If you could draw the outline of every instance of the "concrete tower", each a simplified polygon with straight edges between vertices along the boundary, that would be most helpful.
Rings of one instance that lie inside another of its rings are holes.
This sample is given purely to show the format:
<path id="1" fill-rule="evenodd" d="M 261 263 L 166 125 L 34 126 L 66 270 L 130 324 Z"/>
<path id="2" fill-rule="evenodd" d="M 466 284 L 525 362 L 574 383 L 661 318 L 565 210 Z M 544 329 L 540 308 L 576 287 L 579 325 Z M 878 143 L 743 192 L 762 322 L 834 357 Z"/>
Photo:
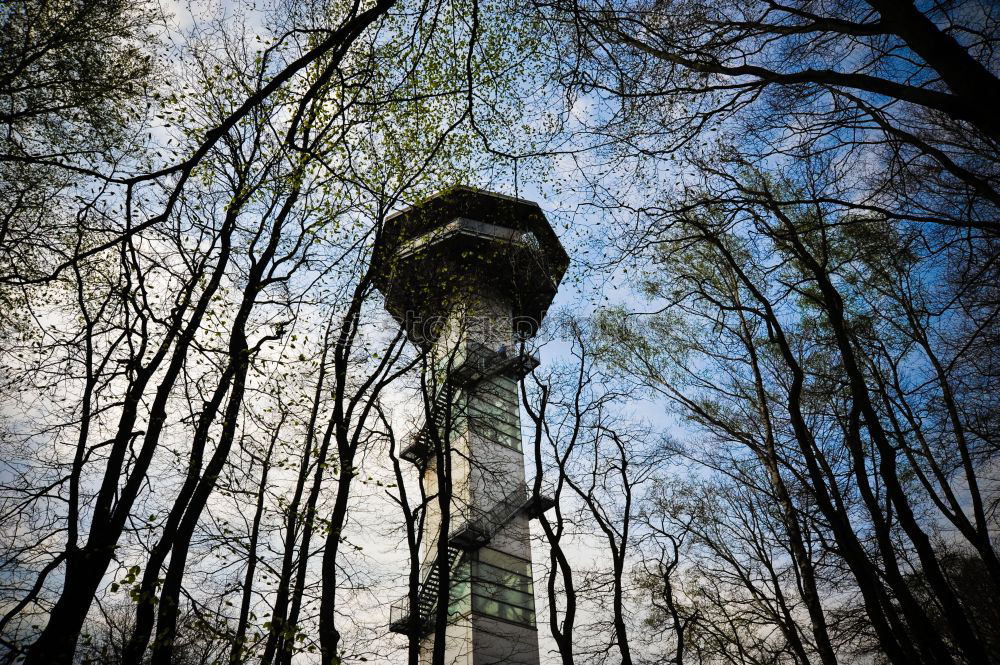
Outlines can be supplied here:
<path id="1" fill-rule="evenodd" d="M 404 442 L 400 456 L 421 467 L 429 495 L 436 493 L 444 478 L 450 476 L 452 496 L 447 521 L 435 502 L 430 503 L 424 526 L 423 580 L 416 609 L 406 597 L 392 606 L 390 630 L 421 637 L 421 661 L 430 664 L 440 584 L 436 553 L 443 522 L 448 521 L 449 617 L 445 632 L 446 663 L 460 665 L 514 664 L 536 665 L 539 661 L 532 583 L 528 520 L 550 507 L 552 502 L 526 490 L 516 381 L 537 366 L 537 359 L 520 351 L 522 340 L 535 334 L 569 262 L 567 256 L 539 207 L 529 201 L 457 186 L 389 218 L 374 260 L 380 268 L 376 283 L 385 296 L 387 309 L 404 325 L 411 340 L 428 352 L 424 380 L 431 402 L 427 422 Z"/>

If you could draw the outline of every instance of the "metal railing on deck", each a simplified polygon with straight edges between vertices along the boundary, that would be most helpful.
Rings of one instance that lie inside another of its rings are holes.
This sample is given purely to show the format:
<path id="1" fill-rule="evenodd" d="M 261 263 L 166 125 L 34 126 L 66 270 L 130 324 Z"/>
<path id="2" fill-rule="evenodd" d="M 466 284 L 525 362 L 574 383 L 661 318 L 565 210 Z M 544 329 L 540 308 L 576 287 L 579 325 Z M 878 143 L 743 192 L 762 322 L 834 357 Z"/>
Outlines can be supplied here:
<path id="1" fill-rule="evenodd" d="M 475 549 L 484 546 L 507 524 L 523 511 L 531 518 L 536 517 L 554 505 L 554 500 L 550 497 L 536 494 L 522 484 L 490 509 L 481 512 L 452 531 L 449 536 L 449 568 L 453 573 L 462 559 L 463 551 Z M 437 565 L 433 565 L 428 572 L 418 592 L 418 611 L 414 617 L 409 593 L 390 605 L 390 630 L 394 632 L 425 634 L 433 627 L 435 609 L 439 598 L 442 594 L 439 583 L 439 570 Z"/>
<path id="2" fill-rule="evenodd" d="M 495 349 L 479 342 L 469 342 L 465 351 L 465 358 L 450 371 L 449 380 L 459 386 L 468 386 L 495 375 L 506 375 L 516 379 L 522 378 L 538 366 L 539 362 L 537 357 L 526 351 L 521 351 L 516 344 L 505 345 Z"/>
<path id="3" fill-rule="evenodd" d="M 437 427 L 439 431 L 443 428 L 445 415 L 448 411 L 449 403 L 455 396 L 455 386 L 468 390 L 474 385 L 491 376 L 502 375 L 520 378 L 532 371 L 539 363 L 538 358 L 526 352 L 521 352 L 513 346 L 500 349 L 492 349 L 481 343 L 470 342 L 463 360 L 450 370 L 448 381 L 436 397 L 430 409 L 430 419 L 412 434 L 400 451 L 400 457 L 418 465 L 425 463 L 432 452 L 431 439 L 428 427 Z"/>
<path id="4" fill-rule="evenodd" d="M 493 538 L 497 532 L 523 511 L 527 511 L 530 517 L 536 516 L 554 504 L 551 498 L 542 496 L 535 497 L 532 490 L 524 485 L 520 485 L 487 511 L 475 511 L 469 520 L 450 532 L 449 538 L 458 547 L 465 549 L 472 549 L 483 546 Z"/>

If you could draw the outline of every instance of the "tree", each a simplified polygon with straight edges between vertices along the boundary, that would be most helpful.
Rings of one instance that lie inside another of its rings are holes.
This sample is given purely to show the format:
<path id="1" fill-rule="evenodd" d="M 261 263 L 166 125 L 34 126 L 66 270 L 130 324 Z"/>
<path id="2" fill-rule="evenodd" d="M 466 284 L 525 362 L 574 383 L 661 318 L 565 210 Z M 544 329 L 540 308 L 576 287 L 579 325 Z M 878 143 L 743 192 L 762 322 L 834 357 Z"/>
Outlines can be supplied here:
<path id="1" fill-rule="evenodd" d="M 73 252 L 74 225 L 86 220 L 71 213 L 73 197 L 84 197 L 77 170 L 111 169 L 131 151 L 142 151 L 142 142 L 134 136 L 145 114 L 151 91 L 150 78 L 160 67 L 157 28 L 164 23 L 154 3 L 99 0 L 94 2 L 27 0 L 7 4 L 1 18 L 0 49 L 5 55 L 0 70 L 0 194 L 0 276 L 0 305 L 16 317 L 4 321 L 2 330 L 14 330 L 21 324 L 15 313 L 24 306 L 24 295 L 9 284 L 45 275 L 55 257 Z"/>
<path id="2" fill-rule="evenodd" d="M 744 1 L 733 3 L 682 0 L 662 3 L 537 3 L 544 16 L 561 27 L 567 47 L 575 56 L 563 60 L 562 78 L 574 91 L 599 97 L 603 112 L 584 120 L 582 130 L 610 138 L 602 144 L 634 161 L 662 160 L 712 150 L 717 130 L 736 144 L 757 167 L 825 154 L 830 177 L 839 183 L 825 192 L 825 204 L 845 211 L 867 211 L 891 220 L 930 223 L 995 235 L 998 203 L 997 166 L 998 128 L 983 103 L 1000 95 L 1000 82 L 991 55 L 998 41 L 996 16 L 981 2 L 942 5 L 853 0 L 825 3 Z M 606 188 L 594 193 L 612 207 L 614 190 Z M 681 175 L 683 164 L 669 171 Z"/>
<path id="3" fill-rule="evenodd" d="M 348 144 L 366 130 L 376 135 L 394 122 L 390 106 L 412 110 L 393 96 L 410 80 L 406 71 L 372 84 L 368 65 L 407 44 L 355 46 L 366 27 L 386 13 L 391 2 L 370 9 L 327 7 L 308 17 L 292 15 L 271 49 L 253 51 L 252 43 L 209 25 L 190 39 L 190 86 L 199 96 L 173 90 L 168 100 L 191 155 L 182 165 L 123 179 L 90 174 L 106 184 L 94 205 L 113 223 L 104 235 L 77 224 L 75 248 L 61 265 L 29 279 L 15 276 L 10 280 L 33 291 L 28 306 L 49 307 L 35 297 L 49 287 L 28 285 L 66 282 L 77 292 L 55 300 L 47 316 L 83 315 L 83 329 L 39 352 L 60 355 L 76 381 L 61 380 L 73 399 L 63 424 L 22 422 L 26 442 L 38 434 L 35 425 L 51 430 L 58 451 L 40 464 L 18 450 L 11 463 L 50 471 L 40 490 L 31 476 L 10 488 L 17 503 L 10 514 L 40 510 L 50 530 L 41 541 L 22 534 L 24 559 L 10 558 L 6 565 L 28 583 L 2 620 L 17 623 L 16 642 L 32 641 L 27 662 L 67 662 L 111 563 L 121 560 L 134 532 L 154 535 L 146 556 L 112 590 L 126 585 L 139 602 L 127 660 L 138 662 L 155 629 L 152 660 L 167 663 L 173 656 L 185 596 L 199 613 L 208 611 L 186 593 L 184 582 L 209 503 L 245 427 L 246 393 L 263 391 L 276 360 L 269 351 L 296 323 L 303 308 L 322 301 L 317 284 L 341 284 L 349 295 L 347 312 L 330 339 L 335 396 L 328 436 L 336 441 L 341 489 L 327 531 L 324 611 L 337 588 L 336 556 L 354 467 L 349 457 L 365 441 L 368 415 L 379 391 L 391 381 L 400 341 L 398 334 L 372 369 L 371 380 L 356 381 L 355 369 L 372 359 L 372 350 L 357 335 L 368 327 L 362 315 L 372 291 L 364 257 L 376 243 L 379 221 L 430 167 L 448 169 L 437 159 L 452 130 L 423 134 L 419 143 L 397 145 L 403 155 L 424 147 L 424 168 L 401 170 L 405 157 L 372 170 L 373 158 Z M 307 515 L 296 590 L 290 597 L 291 634 L 276 633 L 293 642 L 315 515 Z M 38 636 L 25 626 L 25 613 L 51 601 L 44 630 Z M 62 493 L 67 486 L 69 512 L 49 511 L 48 492 Z M 302 44 L 288 38 L 301 34 L 294 22 L 318 20 L 321 25 Z M 182 473 L 171 494 L 158 498 L 151 485 Z M 154 505 L 166 515 L 160 524 L 154 515 L 135 530 L 136 513 Z M 62 592 L 49 597 L 41 592 L 57 568 L 62 576 Z M 38 365 L 22 364 L 20 377 L 39 388 Z M 318 510 L 316 494 L 328 461 L 321 459 L 317 469 L 310 511 Z M 357 68 L 348 81 L 332 82 L 332 71 L 346 72 L 347 63 Z M 76 438 L 72 463 L 63 458 L 66 435 Z M 430 113 L 412 118 L 411 126 L 436 122 L 440 116 Z M 136 228 L 132 215 L 163 205 Z M 323 639 L 327 661 L 335 658 L 336 640 Z M 322 635 L 331 636 L 332 611 L 324 614 Z M 44 553 L 41 564 L 25 571 L 22 565 Z M 373 220 L 373 224 L 350 226 L 346 218 Z M 293 651 L 290 645 L 279 652 L 286 663 Z M 33 346 L 28 336 L 17 352 Z M 175 423 L 174 413 L 190 414 Z M 364 412 L 356 422 L 355 404 Z"/>
<path id="4" fill-rule="evenodd" d="M 648 655 L 634 644 L 644 638 L 636 629 L 635 582 L 641 567 L 641 542 L 653 533 L 644 529 L 641 515 L 648 500 L 646 488 L 663 469 L 662 448 L 647 426 L 627 416 L 631 400 L 627 387 L 600 361 L 604 351 L 595 343 L 593 327 L 568 315 L 559 321 L 559 334 L 572 342 L 569 358 L 544 376 L 533 375 L 522 387 L 524 406 L 533 425 L 534 495 L 550 494 L 555 503 L 553 510 L 538 517 L 549 556 L 547 587 L 549 626 L 563 662 L 640 661 Z M 581 561 L 575 551 L 581 545 L 598 554 L 595 561 Z"/>
<path id="5" fill-rule="evenodd" d="M 715 169 L 694 203 L 663 219 L 665 232 L 657 237 L 658 270 L 650 275 L 648 293 L 665 304 L 662 312 L 636 327 L 626 314 L 604 318 L 613 356 L 679 408 L 695 426 L 726 446 L 724 455 L 705 450 L 697 459 L 731 477 L 747 478 L 738 451 L 748 451 L 772 469 L 764 487 L 784 508 L 783 526 L 818 646 L 831 629 L 830 609 L 818 604 L 819 583 L 841 565 L 850 570 L 879 646 L 893 663 L 951 659 L 988 660 L 988 648 L 942 568 L 943 553 L 933 542 L 941 523 L 961 522 L 965 540 L 988 569 L 997 554 L 989 543 L 987 520 L 977 522 L 978 489 L 971 494 L 972 516 L 947 502 L 957 483 L 976 488 L 978 475 L 991 463 L 971 451 L 992 449 L 987 432 L 981 444 L 963 440 L 960 415 L 937 398 L 928 402 L 927 385 L 940 397 L 950 383 L 913 341 L 914 328 L 897 338 L 901 317 L 883 297 L 905 283 L 910 289 L 938 261 L 949 261 L 938 247 L 920 250 L 921 231 L 897 232 L 868 219 L 841 219 L 835 207 L 786 205 L 789 198 L 819 200 L 822 192 L 803 165 L 803 181 L 779 180 L 738 161 L 726 168 Z M 905 570 L 911 566 L 928 576 L 928 587 L 948 616 L 945 636 L 917 634 L 936 624 L 913 594 Z M 965 327 L 945 317 L 924 317 L 916 327 L 928 326 L 947 348 L 949 336 Z M 971 360 L 958 354 L 948 359 L 954 369 Z M 824 644 L 833 658 L 832 646 L 846 638 L 833 635 Z M 919 410 L 925 417 L 900 422 Z M 762 483 L 746 478 L 748 488 Z"/>

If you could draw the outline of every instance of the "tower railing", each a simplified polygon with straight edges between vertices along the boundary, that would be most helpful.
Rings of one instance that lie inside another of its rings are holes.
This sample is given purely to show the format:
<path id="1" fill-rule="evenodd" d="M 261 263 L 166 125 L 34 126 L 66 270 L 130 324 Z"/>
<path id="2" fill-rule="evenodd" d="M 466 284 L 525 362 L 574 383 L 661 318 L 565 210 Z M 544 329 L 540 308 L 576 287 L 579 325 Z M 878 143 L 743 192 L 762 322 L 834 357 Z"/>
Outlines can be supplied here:
<path id="1" fill-rule="evenodd" d="M 435 427 L 439 433 L 445 429 L 449 406 L 454 397 L 455 390 L 451 383 L 446 383 L 440 391 L 430 408 L 428 421 L 413 433 L 400 452 L 400 457 L 415 464 L 423 464 L 431 455 L 433 451 L 431 436 L 429 430 L 429 426 Z"/>
<path id="2" fill-rule="evenodd" d="M 452 368 L 448 378 L 451 382 L 466 388 L 491 376 L 504 375 L 517 379 L 524 377 L 539 365 L 539 359 L 531 353 L 521 349 L 514 343 L 504 344 L 494 348 L 479 342 L 469 341 L 462 361 Z"/>
<path id="3" fill-rule="evenodd" d="M 455 395 L 455 388 L 469 389 L 476 384 L 492 376 L 503 375 L 519 379 L 534 370 L 539 364 L 538 358 L 529 352 L 518 349 L 515 345 L 492 348 L 479 342 L 469 342 L 463 356 L 449 371 L 447 380 L 431 406 L 428 421 L 413 433 L 400 452 L 400 457 L 412 463 L 423 465 L 433 452 L 429 426 L 436 427 L 440 433 L 443 429 L 450 404 Z"/>
<path id="4" fill-rule="evenodd" d="M 419 588 L 417 596 L 417 613 L 412 612 L 410 594 L 406 594 L 391 604 L 389 629 L 393 632 L 408 634 L 414 633 L 418 635 L 427 634 L 433 628 L 438 599 L 441 595 L 440 586 L 440 571 L 436 562 L 430 568 Z M 448 546 L 448 561 L 449 569 L 453 574 L 460 564 L 464 553 L 460 548 Z"/>
<path id="5" fill-rule="evenodd" d="M 535 496 L 531 489 L 521 485 L 509 493 L 489 510 L 483 511 L 473 511 L 471 518 L 449 533 L 449 540 L 457 547 L 468 550 L 484 546 L 495 536 L 497 532 L 522 512 L 526 512 L 530 518 L 535 517 L 554 505 L 554 500 L 544 495 Z"/>
<path id="6" fill-rule="evenodd" d="M 551 497 L 534 493 L 532 489 L 521 485 L 488 510 L 480 512 L 451 531 L 449 535 L 448 558 L 449 570 L 454 572 L 465 557 L 466 552 L 483 547 L 505 526 L 523 511 L 531 520 L 556 504 Z M 415 632 L 420 635 L 427 634 L 433 627 L 437 603 L 440 597 L 447 597 L 447 591 L 441 592 L 439 568 L 435 561 L 428 571 L 417 593 L 417 613 L 412 612 L 410 593 L 392 603 L 390 607 L 390 631 L 408 634 Z"/>

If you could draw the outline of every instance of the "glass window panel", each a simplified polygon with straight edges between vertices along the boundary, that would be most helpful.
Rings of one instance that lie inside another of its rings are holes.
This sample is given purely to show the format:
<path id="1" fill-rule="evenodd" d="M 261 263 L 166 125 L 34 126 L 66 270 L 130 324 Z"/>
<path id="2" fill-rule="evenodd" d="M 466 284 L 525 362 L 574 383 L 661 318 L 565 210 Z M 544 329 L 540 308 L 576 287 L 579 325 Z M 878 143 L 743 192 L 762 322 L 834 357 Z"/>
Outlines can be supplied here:
<path id="1" fill-rule="evenodd" d="M 535 618 L 533 611 L 522 608 L 515 607 L 489 598 L 473 595 L 472 598 L 474 611 L 490 616 L 513 622 L 525 624 L 533 626 Z"/>
<path id="2" fill-rule="evenodd" d="M 511 437 L 520 437 L 520 429 L 509 423 L 498 421 L 498 420 L 482 418 L 473 420 L 482 428 L 486 430 Z"/>
<path id="3" fill-rule="evenodd" d="M 464 560 L 454 570 L 450 578 L 449 607 L 449 615 L 459 615 L 468 614 L 471 610 L 471 593 L 472 583 L 470 578 L 471 564 L 468 560 Z"/>
<path id="4" fill-rule="evenodd" d="M 478 430 L 478 433 L 482 438 L 502 446 L 510 448 L 521 453 L 521 437 L 499 432 L 492 428 L 485 427 Z"/>
<path id="5" fill-rule="evenodd" d="M 498 376 L 494 376 L 480 384 L 482 391 L 489 394 L 501 396 L 509 400 L 516 400 L 518 395 L 516 382 L 511 379 Z"/>
<path id="6" fill-rule="evenodd" d="M 531 571 L 530 562 L 488 547 L 483 547 L 478 552 L 478 561 L 512 572 L 517 573 L 530 579 L 531 577 Z"/>
<path id="7" fill-rule="evenodd" d="M 475 581 L 473 584 L 474 593 L 512 605 L 527 609 L 533 609 L 533 595 L 506 587 L 498 585 L 494 583 Z"/>
<path id="8" fill-rule="evenodd" d="M 468 614 L 471 610 L 472 606 L 471 601 L 471 595 L 467 594 L 463 596 L 451 599 L 449 603 L 449 615 L 461 615 Z"/>
<path id="9" fill-rule="evenodd" d="M 519 406 L 516 396 L 503 390 L 498 390 L 491 386 L 484 386 L 471 396 L 470 402 L 483 409 L 508 410 Z"/>
<path id="10" fill-rule="evenodd" d="M 451 586 L 451 590 L 450 594 L 452 598 L 458 598 L 469 594 L 471 588 L 469 579 L 465 579 L 454 583 Z"/>
<path id="11" fill-rule="evenodd" d="M 476 568 L 476 577 L 477 581 L 486 584 L 498 585 L 506 587 L 528 594 L 533 593 L 532 579 L 524 575 L 505 570 L 482 562 L 479 562 Z"/>

